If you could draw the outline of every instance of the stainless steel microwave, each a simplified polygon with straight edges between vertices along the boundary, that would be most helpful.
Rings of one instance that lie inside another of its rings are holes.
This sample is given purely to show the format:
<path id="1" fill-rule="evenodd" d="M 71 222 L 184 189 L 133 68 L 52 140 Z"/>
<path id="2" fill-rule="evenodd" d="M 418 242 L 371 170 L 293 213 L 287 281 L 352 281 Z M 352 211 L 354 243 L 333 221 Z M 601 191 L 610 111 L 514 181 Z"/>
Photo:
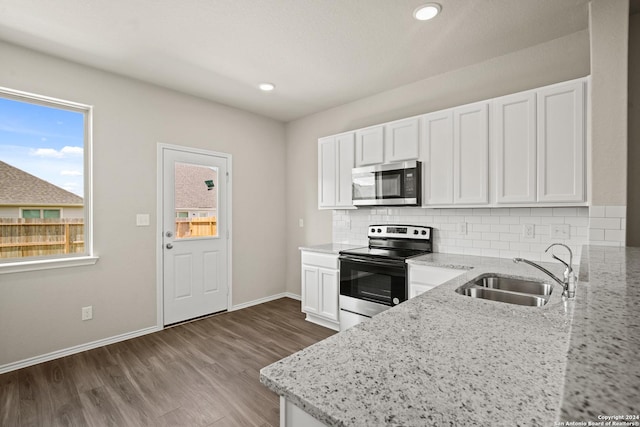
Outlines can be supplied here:
<path id="1" fill-rule="evenodd" d="M 354 206 L 421 206 L 421 174 L 422 164 L 418 161 L 407 161 L 405 162 L 371 166 L 352 169 L 352 197 Z"/>

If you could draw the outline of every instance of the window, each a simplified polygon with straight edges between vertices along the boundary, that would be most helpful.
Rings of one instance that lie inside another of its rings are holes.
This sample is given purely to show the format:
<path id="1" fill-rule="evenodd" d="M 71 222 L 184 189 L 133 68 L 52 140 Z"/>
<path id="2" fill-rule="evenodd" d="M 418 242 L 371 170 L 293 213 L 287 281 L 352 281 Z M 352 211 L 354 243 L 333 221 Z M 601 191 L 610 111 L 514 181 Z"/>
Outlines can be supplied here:
<path id="1" fill-rule="evenodd" d="M 92 253 L 90 200 L 91 194 L 90 180 L 91 174 L 91 106 L 0 88 L 0 273 L 92 263 L 96 260 Z"/>
<path id="2" fill-rule="evenodd" d="M 54 218 L 58 219 L 62 217 L 61 216 L 60 209 L 22 209 L 22 213 L 21 217 L 25 219 L 42 218 Z"/>

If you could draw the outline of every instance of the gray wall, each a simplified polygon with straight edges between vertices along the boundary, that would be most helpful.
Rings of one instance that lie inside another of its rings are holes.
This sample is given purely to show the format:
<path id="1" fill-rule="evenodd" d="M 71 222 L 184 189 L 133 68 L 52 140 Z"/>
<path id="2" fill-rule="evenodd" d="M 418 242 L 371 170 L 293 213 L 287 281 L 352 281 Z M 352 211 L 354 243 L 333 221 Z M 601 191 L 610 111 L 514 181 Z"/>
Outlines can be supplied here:
<path id="1" fill-rule="evenodd" d="M 627 191 L 627 105 L 628 89 L 627 84 L 628 62 L 628 30 L 629 0 L 591 0 L 590 5 L 591 69 L 591 115 L 590 119 L 591 151 L 590 173 L 591 179 L 590 203 L 595 206 L 610 205 L 625 206 Z"/>
<path id="2" fill-rule="evenodd" d="M 284 127 L 282 123 L 246 112 L 58 59 L 0 42 L 0 84 L 10 88 L 88 104 L 94 106 L 94 165 L 95 251 L 101 258 L 94 266 L 0 275 L 0 365 L 156 325 L 156 148 L 158 142 L 188 146 L 233 154 L 233 303 L 238 304 L 284 292 L 285 158 Z M 135 227 L 135 213 L 150 213 L 152 219 L 150 227 Z M 81 322 L 81 306 L 93 305 L 94 319 L 87 322 Z"/>
<path id="3" fill-rule="evenodd" d="M 326 243 L 332 239 L 332 211 L 317 210 L 317 138 L 370 125 L 468 103 L 584 76 L 590 74 L 589 43 L 589 33 L 585 30 L 559 39 L 468 67 L 411 84 L 288 123 L 286 128 L 287 154 L 287 291 L 300 294 L 300 261 L 299 246 Z M 299 229 L 298 218 L 304 219 L 305 227 Z"/>
<path id="4" fill-rule="evenodd" d="M 630 16 L 629 27 L 629 85 L 628 92 L 629 96 L 628 123 L 628 162 L 627 205 L 629 221 L 627 223 L 627 246 L 640 246 L 640 121 L 640 13 Z"/>

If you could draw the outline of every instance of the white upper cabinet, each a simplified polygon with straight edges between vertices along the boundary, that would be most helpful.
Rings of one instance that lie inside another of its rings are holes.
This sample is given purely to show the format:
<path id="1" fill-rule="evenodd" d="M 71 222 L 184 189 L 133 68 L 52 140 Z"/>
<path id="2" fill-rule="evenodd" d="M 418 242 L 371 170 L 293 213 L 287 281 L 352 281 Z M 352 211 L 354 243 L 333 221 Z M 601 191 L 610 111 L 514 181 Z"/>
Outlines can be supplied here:
<path id="1" fill-rule="evenodd" d="M 410 118 L 389 123 L 385 125 L 385 162 L 395 162 L 418 159 L 419 155 L 419 118 Z"/>
<path id="2" fill-rule="evenodd" d="M 488 194 L 488 144 L 489 140 L 488 129 L 488 102 L 482 102 L 453 109 L 454 130 L 453 134 L 454 148 L 454 162 L 453 166 L 454 176 L 454 204 L 485 204 L 489 203 Z"/>
<path id="3" fill-rule="evenodd" d="M 336 146 L 338 167 L 336 169 L 336 181 L 337 185 L 336 198 L 336 206 L 341 207 L 352 207 L 352 170 L 355 164 L 354 163 L 355 154 L 354 149 L 354 133 L 343 134 L 336 137 Z"/>
<path id="4" fill-rule="evenodd" d="M 584 171 L 585 155 L 585 83 L 583 79 L 540 89 L 537 93 L 537 127 L 538 133 L 537 144 L 538 173 L 537 186 L 538 202 L 580 202 L 585 200 L 585 175 Z"/>
<path id="5" fill-rule="evenodd" d="M 351 132 L 335 136 L 320 138 L 318 142 L 318 207 L 322 209 L 331 208 L 348 208 L 353 206 L 351 193 L 352 189 L 351 175 L 351 171 L 354 166 L 354 133 Z"/>
<path id="6" fill-rule="evenodd" d="M 336 202 L 336 179 L 337 161 L 335 137 L 325 137 L 318 140 L 318 160 L 319 158 L 318 171 L 319 175 L 318 180 L 318 204 L 320 208 L 334 206 Z"/>
<path id="7" fill-rule="evenodd" d="M 453 114 L 451 110 L 433 113 L 422 116 L 422 141 L 421 158 L 424 170 L 424 180 L 423 197 L 426 205 L 445 205 L 453 203 Z"/>
<path id="8" fill-rule="evenodd" d="M 507 96 L 493 101 L 492 132 L 493 147 L 495 151 L 496 204 L 538 203 L 568 203 L 585 201 L 585 102 L 585 80 L 579 80 Z"/>
<path id="9" fill-rule="evenodd" d="M 418 159 L 423 162 L 423 205 L 439 207 L 512 206 L 587 206 L 586 132 L 587 77 L 514 94 L 387 123 L 320 139 L 319 144 L 319 207 L 341 209 L 353 207 L 351 196 L 351 168 Z"/>
<path id="10" fill-rule="evenodd" d="M 356 157 L 355 161 L 356 167 L 379 164 L 384 163 L 384 126 L 380 125 L 356 131 L 355 135 L 356 141 L 356 147 L 355 149 Z"/>
<path id="11" fill-rule="evenodd" d="M 536 202 L 536 196 L 536 96 L 535 92 L 531 91 L 502 97 L 493 101 L 492 122 L 492 139 L 495 152 L 495 186 L 497 203 L 519 203 Z"/>

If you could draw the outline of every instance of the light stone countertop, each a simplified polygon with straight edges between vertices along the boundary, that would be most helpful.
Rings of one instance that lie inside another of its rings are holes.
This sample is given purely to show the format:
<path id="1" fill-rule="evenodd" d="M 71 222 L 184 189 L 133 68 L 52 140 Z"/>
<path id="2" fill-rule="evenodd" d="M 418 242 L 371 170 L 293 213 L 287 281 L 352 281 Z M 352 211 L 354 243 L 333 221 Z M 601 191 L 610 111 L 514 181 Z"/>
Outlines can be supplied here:
<path id="1" fill-rule="evenodd" d="M 640 416 L 640 247 L 619 248 L 596 246 L 584 246 L 582 253 L 580 272 L 580 280 L 588 283 L 579 282 L 572 324 L 571 342 L 568 355 L 560 420 L 566 423 L 573 421 L 594 422 L 603 421 L 599 416 L 624 416 L 613 422 L 635 422 L 640 426 L 640 418 L 625 418 L 633 415 Z"/>
<path id="2" fill-rule="evenodd" d="M 327 244 L 323 244 L 303 247 L 299 247 L 299 250 L 304 251 L 316 252 L 320 253 L 333 254 L 338 255 L 340 251 L 363 247 L 367 245 L 359 245 L 336 243 L 329 243 Z"/>
<path id="3" fill-rule="evenodd" d="M 261 370 L 261 382 L 327 425 L 377 426 L 382 425 L 409 426 L 440 425 L 551 425 L 557 418 L 568 349 L 572 303 L 563 302 L 558 288 L 554 289 L 548 304 L 542 307 L 526 307 L 471 298 L 454 293 L 456 288 L 482 274 L 497 273 L 521 277 L 546 277 L 536 269 L 503 259 L 439 254 L 431 254 L 410 260 L 415 264 L 472 269 L 452 280 L 380 314 L 373 319 L 318 343 Z M 544 266 L 558 274 L 562 274 L 562 265 L 548 264 Z"/>

